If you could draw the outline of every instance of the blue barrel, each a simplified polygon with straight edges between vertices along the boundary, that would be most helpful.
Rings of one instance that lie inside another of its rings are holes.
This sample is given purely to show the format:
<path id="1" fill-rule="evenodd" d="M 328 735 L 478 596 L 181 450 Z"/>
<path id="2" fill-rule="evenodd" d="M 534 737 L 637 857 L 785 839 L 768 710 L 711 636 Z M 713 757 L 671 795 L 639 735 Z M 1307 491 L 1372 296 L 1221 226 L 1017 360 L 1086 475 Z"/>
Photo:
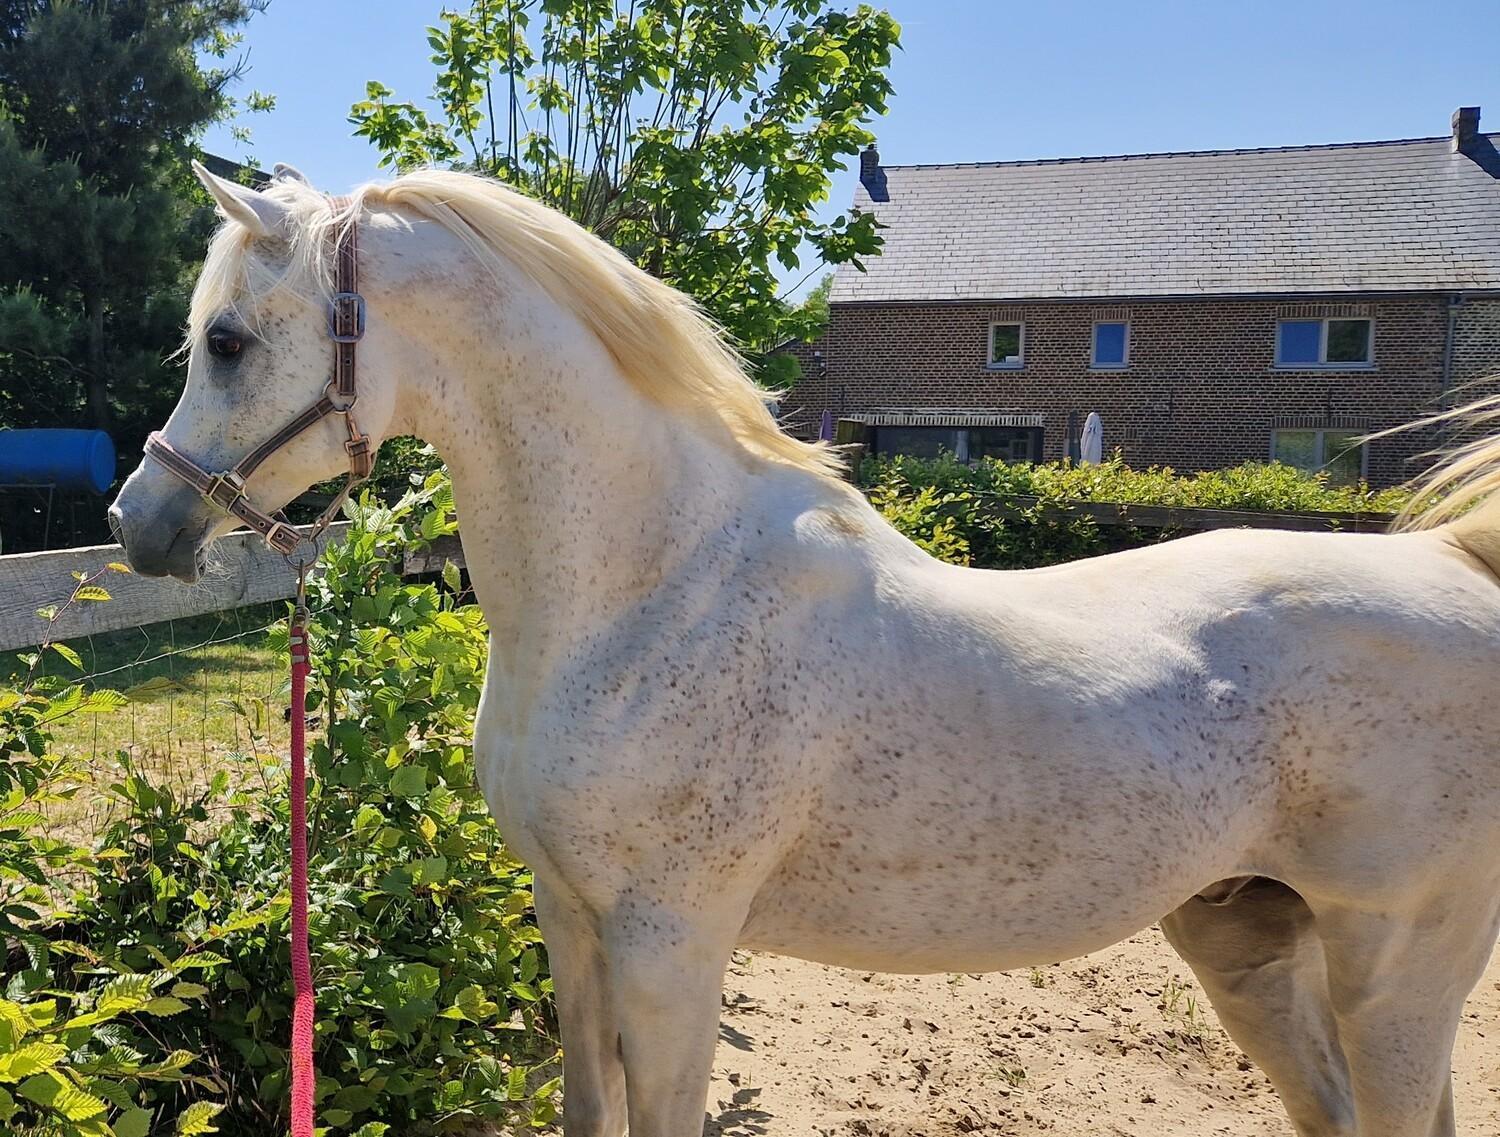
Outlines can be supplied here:
<path id="1" fill-rule="evenodd" d="M 24 429 L 20 430 L 0 430 L 0 484 L 55 485 L 59 488 L 104 494 L 114 481 L 116 470 L 116 454 L 111 438 L 104 431 L 77 429 Z"/>

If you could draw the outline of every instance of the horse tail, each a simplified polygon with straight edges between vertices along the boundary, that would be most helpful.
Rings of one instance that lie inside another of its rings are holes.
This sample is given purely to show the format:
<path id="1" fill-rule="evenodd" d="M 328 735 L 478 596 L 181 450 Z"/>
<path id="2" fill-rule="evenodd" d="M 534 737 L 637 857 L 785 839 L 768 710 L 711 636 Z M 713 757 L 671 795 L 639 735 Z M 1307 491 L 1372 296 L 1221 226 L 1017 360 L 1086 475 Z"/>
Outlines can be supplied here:
<path id="1" fill-rule="evenodd" d="M 1396 526 L 1400 531 L 1442 529 L 1500 577 L 1500 393 L 1414 423 L 1412 427 L 1442 426 L 1476 436 L 1451 448 L 1427 474 L 1415 482 L 1413 498 L 1398 517 Z"/>

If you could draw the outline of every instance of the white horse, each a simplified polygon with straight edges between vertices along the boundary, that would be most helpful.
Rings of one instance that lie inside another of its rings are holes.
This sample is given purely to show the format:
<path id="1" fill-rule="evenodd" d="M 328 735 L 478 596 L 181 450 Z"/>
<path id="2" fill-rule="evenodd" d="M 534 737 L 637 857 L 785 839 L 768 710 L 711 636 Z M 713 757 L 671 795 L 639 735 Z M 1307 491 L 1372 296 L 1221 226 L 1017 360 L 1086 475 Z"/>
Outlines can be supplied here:
<path id="1" fill-rule="evenodd" d="M 758 392 L 692 304 L 556 213 L 496 184 L 456 173 L 413 173 L 334 204 L 286 170 L 264 193 L 201 175 L 225 216 L 194 294 L 187 387 L 163 434 L 176 450 L 207 466 L 229 466 L 322 389 L 328 374 L 326 306 L 334 234 L 357 220 L 369 328 L 360 350 L 360 423 L 375 439 L 412 432 L 434 442 L 451 468 L 472 578 L 491 630 L 490 668 L 475 733 L 479 777 L 506 838 L 536 871 L 538 909 L 554 972 L 566 1055 L 565 1123 L 571 1136 L 681 1137 L 701 1133 L 726 962 L 737 945 L 863 969 L 914 972 L 999 970 L 1080 956 L 1158 921 L 1199 977 L 1230 1033 L 1272 1078 L 1299 1133 L 1399 1137 L 1454 1133 L 1449 1061 L 1462 1003 L 1489 958 L 1500 918 L 1500 497 L 1428 531 L 1379 536 L 1226 531 L 1044 570 L 996 573 L 945 566 L 914 548 L 832 473 L 828 453 L 779 433 Z M 232 523 L 150 461 L 124 485 L 113 514 L 137 570 L 195 580 L 204 544 Z M 269 510 L 345 468 L 343 427 L 325 422 L 290 441 L 249 479 L 254 504 Z M 1471 452 L 1458 499 L 1500 481 L 1500 438 Z"/>

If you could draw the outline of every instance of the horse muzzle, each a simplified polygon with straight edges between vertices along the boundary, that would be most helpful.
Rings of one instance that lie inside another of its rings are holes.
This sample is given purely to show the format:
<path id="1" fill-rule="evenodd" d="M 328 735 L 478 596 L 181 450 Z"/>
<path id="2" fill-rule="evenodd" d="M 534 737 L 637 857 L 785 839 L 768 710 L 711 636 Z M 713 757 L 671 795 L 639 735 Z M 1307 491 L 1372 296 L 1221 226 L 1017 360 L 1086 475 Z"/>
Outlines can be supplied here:
<path id="1" fill-rule="evenodd" d="M 133 570 L 143 576 L 175 578 L 186 583 L 194 583 L 201 577 L 205 564 L 206 537 L 214 522 L 200 497 L 190 489 L 161 476 L 151 477 L 138 469 L 127 481 L 107 513 L 110 527 L 124 550 L 127 562 Z"/>

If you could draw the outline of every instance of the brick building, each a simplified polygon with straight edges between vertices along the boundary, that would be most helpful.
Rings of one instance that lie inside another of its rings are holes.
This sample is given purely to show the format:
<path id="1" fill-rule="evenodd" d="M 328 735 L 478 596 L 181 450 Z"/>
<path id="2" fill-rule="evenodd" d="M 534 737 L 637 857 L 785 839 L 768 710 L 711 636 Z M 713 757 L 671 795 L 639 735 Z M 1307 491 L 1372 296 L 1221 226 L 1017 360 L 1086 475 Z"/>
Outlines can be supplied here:
<path id="1" fill-rule="evenodd" d="M 1106 453 L 1119 448 L 1131 464 L 1205 470 L 1270 458 L 1384 485 L 1417 473 L 1416 458 L 1437 440 L 1427 431 L 1357 445 L 1359 435 L 1408 422 L 1481 391 L 1500 368 L 1500 151 L 1480 129 L 1478 108 L 1462 108 L 1443 137 L 1340 145 L 965 165 L 883 166 L 873 148 L 864 154 L 855 207 L 874 211 L 884 226 L 885 250 L 862 271 L 843 265 L 834 278 L 827 331 L 818 342 L 793 346 L 804 375 L 781 404 L 792 430 L 809 434 L 826 408 L 880 452 L 1053 459 L 1064 455 L 1088 411 L 1101 413 Z"/>

